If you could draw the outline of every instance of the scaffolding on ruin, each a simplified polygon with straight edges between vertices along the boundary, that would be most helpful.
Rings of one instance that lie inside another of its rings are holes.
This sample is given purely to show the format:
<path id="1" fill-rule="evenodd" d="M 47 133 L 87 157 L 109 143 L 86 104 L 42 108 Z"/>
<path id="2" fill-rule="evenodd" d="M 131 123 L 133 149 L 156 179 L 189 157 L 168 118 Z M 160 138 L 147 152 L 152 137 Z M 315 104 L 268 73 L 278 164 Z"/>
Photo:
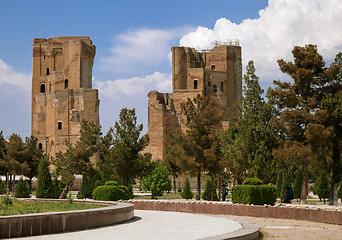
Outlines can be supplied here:
<path id="1" fill-rule="evenodd" d="M 214 47 L 219 46 L 240 46 L 239 41 L 238 39 L 234 39 L 236 40 L 231 40 L 221 41 L 215 40 L 215 41 L 211 43 L 209 48 L 206 48 L 204 49 L 197 46 L 195 46 L 195 49 L 199 52 L 205 53 L 206 52 L 210 52 Z"/>

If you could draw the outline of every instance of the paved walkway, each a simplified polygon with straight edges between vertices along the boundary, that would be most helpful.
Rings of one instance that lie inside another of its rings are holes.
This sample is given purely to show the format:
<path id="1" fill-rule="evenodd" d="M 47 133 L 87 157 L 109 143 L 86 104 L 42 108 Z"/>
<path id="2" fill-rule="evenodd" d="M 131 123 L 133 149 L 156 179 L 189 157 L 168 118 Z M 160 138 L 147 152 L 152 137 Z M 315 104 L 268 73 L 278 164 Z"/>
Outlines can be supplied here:
<path id="1" fill-rule="evenodd" d="M 135 210 L 135 220 L 127 223 L 111 226 L 88 230 L 58 234 L 54 234 L 42 236 L 19 238 L 14 238 L 27 240 L 36 239 L 47 239 L 52 240 L 56 239 L 67 240 L 80 239 L 84 240 L 91 239 L 99 239 L 103 240 L 110 239 L 122 240 L 131 239 L 173 239 L 181 240 L 198 239 L 207 237 L 211 237 L 224 234 L 238 230 L 242 228 L 241 224 L 230 219 L 220 217 L 204 215 L 173 212 L 151 211 Z"/>

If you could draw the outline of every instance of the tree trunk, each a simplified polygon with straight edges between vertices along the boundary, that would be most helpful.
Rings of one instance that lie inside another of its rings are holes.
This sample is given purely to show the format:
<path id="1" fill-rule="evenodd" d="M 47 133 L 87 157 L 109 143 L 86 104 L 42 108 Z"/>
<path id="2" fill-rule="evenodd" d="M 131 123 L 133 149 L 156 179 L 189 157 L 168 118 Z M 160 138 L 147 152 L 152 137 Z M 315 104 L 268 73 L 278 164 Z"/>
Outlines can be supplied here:
<path id="1" fill-rule="evenodd" d="M 307 202 L 308 186 L 308 167 L 307 163 L 304 163 L 303 166 L 302 174 L 303 180 L 301 192 L 301 195 L 300 204 L 306 204 Z"/>
<path id="2" fill-rule="evenodd" d="M 64 188 L 59 198 L 60 199 L 65 199 L 69 189 L 70 186 L 71 188 L 71 184 L 67 184 Z"/>
<path id="3" fill-rule="evenodd" d="M 196 200 L 200 200 L 201 194 L 201 171 L 198 171 L 197 178 L 197 189 Z"/>
<path id="4" fill-rule="evenodd" d="M 176 174 L 173 174 L 173 183 L 174 193 L 175 195 L 177 191 L 176 182 Z"/>
<path id="5" fill-rule="evenodd" d="M 338 200 L 338 183 L 335 182 L 334 178 L 332 178 L 331 183 L 331 185 L 329 197 L 329 205 L 332 205 L 337 206 Z"/>

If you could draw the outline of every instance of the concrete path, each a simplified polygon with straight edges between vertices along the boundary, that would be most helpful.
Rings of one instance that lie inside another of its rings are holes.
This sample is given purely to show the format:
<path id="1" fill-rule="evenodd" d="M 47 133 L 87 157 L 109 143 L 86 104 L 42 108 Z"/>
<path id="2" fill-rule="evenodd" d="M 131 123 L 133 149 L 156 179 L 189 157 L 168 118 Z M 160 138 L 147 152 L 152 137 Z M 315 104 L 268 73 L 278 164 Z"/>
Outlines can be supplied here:
<path id="1" fill-rule="evenodd" d="M 242 228 L 241 224 L 230 219 L 220 217 L 203 215 L 173 212 L 152 211 L 134 210 L 136 218 L 132 221 L 127 223 L 111 226 L 88 230 L 58 234 L 54 234 L 42 236 L 19 238 L 14 238 L 27 240 L 36 239 L 47 239 L 52 240 L 56 239 L 67 240 L 79 239 L 83 240 L 98 239 L 104 240 L 109 239 L 123 240 L 130 239 L 173 239 L 182 240 L 197 239 L 216 236 L 236 231 Z"/>

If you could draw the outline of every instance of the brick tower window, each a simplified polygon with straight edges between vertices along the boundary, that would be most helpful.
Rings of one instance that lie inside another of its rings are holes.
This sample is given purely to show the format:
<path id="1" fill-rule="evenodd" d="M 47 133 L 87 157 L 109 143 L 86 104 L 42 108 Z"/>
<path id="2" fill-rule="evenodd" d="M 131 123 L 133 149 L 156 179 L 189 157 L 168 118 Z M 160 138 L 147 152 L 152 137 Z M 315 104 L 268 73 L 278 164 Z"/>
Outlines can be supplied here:
<path id="1" fill-rule="evenodd" d="M 38 145 L 38 149 L 42 150 L 42 143 L 39 143 Z"/>
<path id="2" fill-rule="evenodd" d="M 223 86 L 224 86 L 222 81 L 221 84 L 221 92 L 224 92 Z"/>
<path id="3" fill-rule="evenodd" d="M 61 130 L 62 128 L 62 122 L 60 120 L 58 123 L 58 130 Z"/>
<path id="4" fill-rule="evenodd" d="M 68 87 L 68 79 L 65 79 L 65 83 L 64 88 L 67 89 Z"/>
<path id="5" fill-rule="evenodd" d="M 41 84 L 40 88 L 40 92 L 43 93 L 45 93 L 45 84 Z"/>
<path id="6" fill-rule="evenodd" d="M 46 75 L 49 75 L 49 68 L 47 68 L 46 71 Z"/>
<path id="7" fill-rule="evenodd" d="M 211 82 L 209 80 L 208 85 L 208 87 L 211 87 Z"/>
<path id="8" fill-rule="evenodd" d="M 213 85 L 213 92 L 217 92 L 217 86 L 215 85 Z"/>
<path id="9" fill-rule="evenodd" d="M 215 67 L 214 63 L 212 66 L 211 64 L 211 70 L 215 70 L 216 65 Z"/>
<path id="10" fill-rule="evenodd" d="M 198 80 L 194 80 L 194 89 L 197 89 L 198 87 Z"/>

